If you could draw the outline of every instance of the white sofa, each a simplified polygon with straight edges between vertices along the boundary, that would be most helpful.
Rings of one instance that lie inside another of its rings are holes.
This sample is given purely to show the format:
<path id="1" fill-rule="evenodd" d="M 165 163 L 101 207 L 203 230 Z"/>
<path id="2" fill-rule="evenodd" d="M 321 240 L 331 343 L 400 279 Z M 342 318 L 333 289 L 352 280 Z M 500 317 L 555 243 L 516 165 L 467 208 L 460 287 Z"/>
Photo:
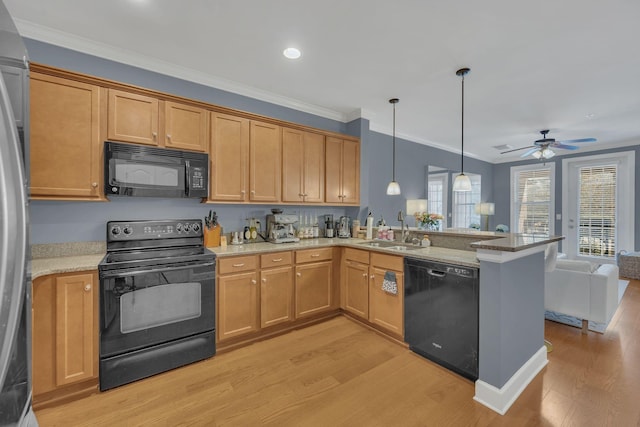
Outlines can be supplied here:
<path id="1" fill-rule="evenodd" d="M 556 259 L 555 269 L 545 272 L 545 309 L 582 319 L 582 332 L 587 334 L 588 320 L 600 323 L 608 323 L 618 306 L 618 277 L 619 273 L 618 266 L 611 264 L 596 265 L 587 261 Z"/>

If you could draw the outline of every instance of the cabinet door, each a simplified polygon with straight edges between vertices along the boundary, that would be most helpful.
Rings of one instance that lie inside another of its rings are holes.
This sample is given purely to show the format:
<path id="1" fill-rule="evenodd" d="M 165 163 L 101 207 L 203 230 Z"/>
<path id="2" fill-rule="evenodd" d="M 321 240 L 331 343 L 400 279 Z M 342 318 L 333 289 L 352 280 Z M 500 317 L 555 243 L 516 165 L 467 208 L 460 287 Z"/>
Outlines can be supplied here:
<path id="1" fill-rule="evenodd" d="M 334 137 L 326 137 L 325 158 L 325 201 L 328 203 L 342 203 L 342 144 L 342 140 Z"/>
<path id="2" fill-rule="evenodd" d="M 360 145 L 359 141 L 345 140 L 343 142 L 342 171 L 342 202 L 350 204 L 359 204 L 360 200 L 359 188 L 360 178 Z"/>
<path id="3" fill-rule="evenodd" d="M 183 104 L 165 101 L 165 147 L 203 152 L 207 152 L 207 113 L 204 109 Z"/>
<path id="4" fill-rule="evenodd" d="M 404 274 L 400 271 L 394 271 L 398 288 L 397 294 L 392 294 L 384 291 L 382 287 L 385 273 L 390 270 L 383 268 L 372 266 L 370 271 L 371 273 L 369 293 L 369 321 L 382 327 L 402 337 L 404 332 L 403 304 L 404 292 Z"/>
<path id="5" fill-rule="evenodd" d="M 255 202 L 279 202 L 281 199 L 281 146 L 282 138 L 281 129 L 279 126 L 261 122 L 251 121 L 250 132 L 250 154 L 249 158 L 250 172 L 250 191 L 249 200 Z"/>
<path id="6" fill-rule="evenodd" d="M 369 265 L 347 260 L 345 261 L 343 282 L 344 290 L 344 299 L 342 304 L 342 308 L 365 319 L 369 318 Z"/>
<path id="7" fill-rule="evenodd" d="M 293 269 L 290 265 L 285 267 L 275 268 L 261 271 L 261 291 L 260 295 L 261 301 L 260 307 L 261 317 L 261 327 L 266 327 L 293 320 L 293 292 L 294 288 L 293 277 Z"/>
<path id="8" fill-rule="evenodd" d="M 258 313 L 258 296 L 257 273 L 253 272 L 222 276 L 218 277 L 218 316 L 217 329 L 219 341 L 248 333 L 257 331 L 259 326 Z"/>
<path id="9" fill-rule="evenodd" d="M 108 111 L 108 138 L 112 140 L 151 145 L 158 145 L 159 115 L 159 103 L 158 99 L 142 95 L 111 89 L 109 90 Z"/>
<path id="10" fill-rule="evenodd" d="M 94 337 L 97 333 L 98 326 L 94 321 L 94 301 L 96 292 L 93 274 L 81 274 L 69 276 L 60 276 L 56 278 L 56 302 L 55 329 L 56 351 L 56 385 L 60 386 L 91 378 L 97 375 L 94 369 L 97 353 Z"/>
<path id="11" fill-rule="evenodd" d="M 31 197 L 36 198 L 99 199 L 101 194 L 101 164 L 100 109 L 102 92 L 101 87 L 32 72 L 30 83 L 30 152 L 31 162 L 30 173 Z"/>
<path id="12" fill-rule="evenodd" d="M 211 137 L 210 160 L 211 167 L 210 178 L 210 199 L 216 201 L 231 201 L 242 202 L 247 201 L 247 188 L 249 173 L 248 169 L 249 149 L 249 135 L 250 131 L 249 120 L 234 116 L 215 113 L 211 113 L 210 119 L 211 127 Z"/>
<path id="13" fill-rule="evenodd" d="M 320 203 L 324 201 L 325 147 L 325 138 L 323 135 L 307 132 L 304 135 L 304 153 L 303 157 L 304 167 L 303 185 L 304 201 L 308 203 Z"/>
<path id="14" fill-rule="evenodd" d="M 304 264 L 296 266 L 295 289 L 295 304 L 296 318 L 304 317 L 316 314 L 330 309 L 332 300 L 332 261 L 325 261 L 316 263 Z"/>
<path id="15" fill-rule="evenodd" d="M 282 131 L 282 202 L 304 202 L 304 149 L 303 132 L 297 130 L 284 128 Z"/>

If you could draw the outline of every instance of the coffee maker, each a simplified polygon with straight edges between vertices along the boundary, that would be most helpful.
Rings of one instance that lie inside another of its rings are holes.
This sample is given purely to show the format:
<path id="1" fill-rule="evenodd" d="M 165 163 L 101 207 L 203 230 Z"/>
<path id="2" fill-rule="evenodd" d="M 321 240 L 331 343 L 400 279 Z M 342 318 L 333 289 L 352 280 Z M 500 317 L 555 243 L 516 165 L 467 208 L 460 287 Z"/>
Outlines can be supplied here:
<path id="1" fill-rule="evenodd" d="M 338 237 L 341 238 L 347 238 L 351 237 L 350 232 L 350 218 L 347 216 L 341 216 L 340 219 L 338 227 Z"/>
<path id="2" fill-rule="evenodd" d="M 298 221 L 297 215 L 285 214 L 269 214 L 266 216 L 267 226 L 267 238 L 269 242 L 276 243 L 282 243 L 299 242 L 300 240 L 297 236 L 297 228 L 295 225 Z"/>

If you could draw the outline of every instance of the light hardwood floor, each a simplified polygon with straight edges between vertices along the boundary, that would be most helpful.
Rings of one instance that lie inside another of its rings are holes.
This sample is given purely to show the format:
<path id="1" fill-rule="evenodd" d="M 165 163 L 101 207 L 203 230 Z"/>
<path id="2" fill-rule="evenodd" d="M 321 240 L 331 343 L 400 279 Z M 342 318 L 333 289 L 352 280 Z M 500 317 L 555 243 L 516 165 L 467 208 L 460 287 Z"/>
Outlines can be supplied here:
<path id="1" fill-rule="evenodd" d="M 640 281 L 632 281 L 605 335 L 592 332 L 584 336 L 579 329 L 547 321 L 545 335 L 553 344 L 553 352 L 549 353 L 549 363 L 517 400 L 504 417 L 473 401 L 474 387 L 472 383 L 414 354 L 407 349 L 344 317 L 338 318 L 224 354 L 204 361 L 58 407 L 39 410 L 36 414 L 41 426 L 227 426 L 505 426 L 640 426 Z"/>

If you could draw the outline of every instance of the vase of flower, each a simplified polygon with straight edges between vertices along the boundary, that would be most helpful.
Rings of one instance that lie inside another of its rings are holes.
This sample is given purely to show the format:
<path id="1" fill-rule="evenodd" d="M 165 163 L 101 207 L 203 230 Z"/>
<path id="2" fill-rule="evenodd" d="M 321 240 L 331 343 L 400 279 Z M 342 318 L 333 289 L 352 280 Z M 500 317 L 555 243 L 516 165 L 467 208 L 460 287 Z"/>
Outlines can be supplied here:
<path id="1" fill-rule="evenodd" d="M 414 217 L 416 220 L 417 228 L 421 230 L 436 231 L 440 230 L 440 222 L 443 218 L 441 214 L 431 213 L 422 212 L 420 213 L 415 213 Z"/>

